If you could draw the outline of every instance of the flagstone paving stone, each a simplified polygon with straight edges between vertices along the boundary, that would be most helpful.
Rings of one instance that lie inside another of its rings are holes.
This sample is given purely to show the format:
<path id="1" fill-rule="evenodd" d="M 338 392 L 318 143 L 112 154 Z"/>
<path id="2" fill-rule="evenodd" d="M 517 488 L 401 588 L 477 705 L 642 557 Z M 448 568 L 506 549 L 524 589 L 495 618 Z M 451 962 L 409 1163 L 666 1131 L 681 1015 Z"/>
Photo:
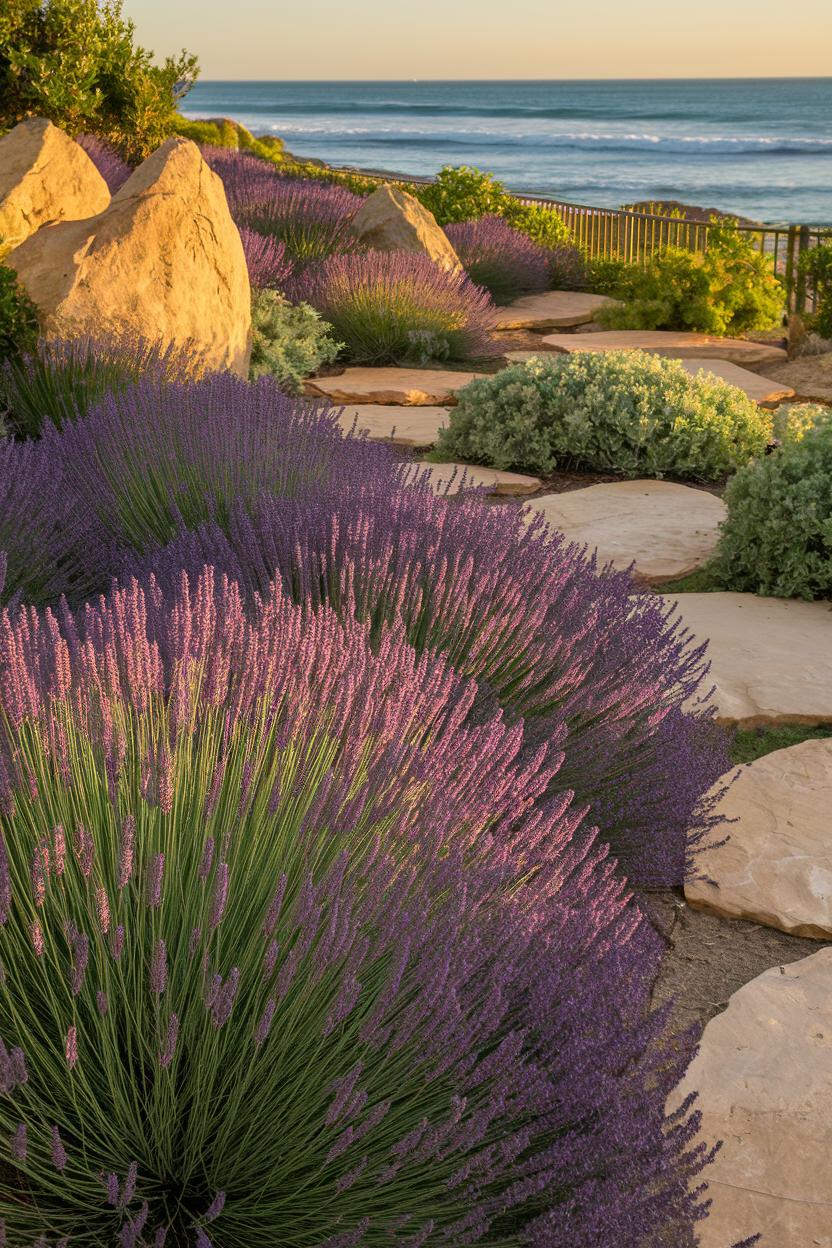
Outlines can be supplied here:
<path id="1" fill-rule="evenodd" d="M 371 440 L 385 440 L 399 446 L 411 448 L 424 448 L 432 446 L 436 442 L 440 431 L 448 422 L 448 408 L 439 406 L 427 406 L 405 407 L 386 404 L 359 404 L 345 406 L 339 420 L 343 428 L 348 431 L 355 428 L 357 433 L 365 433 Z"/>
<path id="2" fill-rule="evenodd" d="M 674 1107 L 689 1093 L 698 1092 L 696 1107 L 702 1112 L 701 1137 L 711 1142 L 722 1139 L 722 1146 L 704 1177 L 712 1203 L 710 1214 L 697 1228 L 701 1248 L 723 1248 L 760 1232 L 762 1248 L 832 1248 L 832 948 L 824 948 L 810 957 L 765 971 L 731 995 L 727 1009 L 706 1024 L 699 1051 L 671 1102 Z"/>
<path id="3" fill-rule="evenodd" d="M 419 471 L 429 471 L 431 486 L 436 494 L 456 493 L 466 489 L 486 487 L 492 494 L 508 496 L 520 496 L 530 494 L 541 487 L 541 482 L 537 477 L 484 467 L 451 462 L 443 463 L 429 463 L 421 460 L 418 464 Z"/>
<path id="4" fill-rule="evenodd" d="M 786 362 L 788 353 L 781 347 L 739 339 L 723 338 L 700 333 L 667 331 L 616 330 L 582 335 L 558 334 L 544 335 L 540 341 L 545 349 L 569 353 L 581 351 L 641 350 L 671 358 L 722 359 L 744 366 L 760 367 Z"/>
<path id="5" fill-rule="evenodd" d="M 695 865 L 703 877 L 686 883 L 685 896 L 689 904 L 731 918 L 745 918 L 802 937 L 825 939 L 832 937 L 832 739 L 815 739 L 767 754 L 744 766 L 718 805 L 717 813 L 732 822 L 726 827 L 727 843 L 698 853 Z"/>
<path id="6" fill-rule="evenodd" d="M 436 369 L 353 367 L 338 375 L 309 379 L 304 383 L 307 396 L 327 398 L 338 404 L 426 405 L 433 406 L 454 403 L 456 392 L 482 374 L 478 373 Z"/>
<path id="7" fill-rule="evenodd" d="M 701 370 L 711 374 L 742 390 L 750 398 L 763 407 L 773 407 L 782 402 L 795 397 L 795 392 L 792 387 L 782 382 L 750 371 L 731 361 L 702 358 L 681 359 L 682 366 L 694 376 Z"/>
<path id="8" fill-rule="evenodd" d="M 521 297 L 499 310 L 496 328 L 503 330 L 574 328 L 592 322 L 599 308 L 614 301 L 605 296 L 579 291 L 548 291 Z"/>
<path id="9" fill-rule="evenodd" d="M 706 680 L 714 685 L 718 720 L 747 728 L 770 725 L 832 722 L 832 602 L 787 600 L 740 593 L 689 593 L 665 597 L 664 602 L 677 604 L 683 622 L 698 640 L 709 641 L 708 656 L 712 667 Z"/>
<path id="10" fill-rule="evenodd" d="M 717 542 L 719 523 L 725 518 L 726 508 L 721 499 L 705 491 L 664 481 L 637 480 L 624 482 L 598 484 L 572 491 L 541 496 L 530 501 L 529 506 L 543 513 L 547 520 L 570 539 L 597 549 L 599 564 L 613 563 L 621 569 L 635 563 L 635 574 L 645 582 L 656 583 L 684 576 L 706 563 Z"/>

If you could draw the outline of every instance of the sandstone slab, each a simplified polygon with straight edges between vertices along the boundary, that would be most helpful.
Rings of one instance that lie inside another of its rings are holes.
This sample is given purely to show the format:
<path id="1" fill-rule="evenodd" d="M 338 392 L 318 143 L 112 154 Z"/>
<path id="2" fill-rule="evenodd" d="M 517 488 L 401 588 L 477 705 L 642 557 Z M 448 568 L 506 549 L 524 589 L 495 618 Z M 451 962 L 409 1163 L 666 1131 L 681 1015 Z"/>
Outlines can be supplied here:
<path id="1" fill-rule="evenodd" d="M 723 1140 L 722 1147 L 704 1176 L 712 1203 L 710 1214 L 698 1227 L 700 1248 L 723 1248 L 760 1232 L 762 1248 L 832 1248 L 832 947 L 797 962 L 771 968 L 733 994 L 725 1011 L 707 1023 L 698 1052 L 672 1102 L 698 1090 L 697 1106 L 702 1112 L 702 1135 L 707 1141 Z"/>
<path id="2" fill-rule="evenodd" d="M 353 234 L 368 248 L 380 251 L 405 251 L 426 255 L 444 270 L 456 273 L 462 266 L 450 241 L 429 210 L 413 196 L 399 188 L 384 183 L 367 197 L 353 218 L 350 227 Z"/>
<path id="3" fill-rule="evenodd" d="M 725 723 L 751 727 L 777 724 L 832 723 L 832 603 L 823 601 L 811 602 L 726 593 L 688 593 L 665 599 L 668 604 L 675 603 L 687 628 L 700 641 L 709 641 L 708 657 L 712 666 L 707 681 L 714 684 L 718 719 Z"/>
<path id="4" fill-rule="evenodd" d="M 44 118 L 30 118 L 20 123 L 0 139 L 0 254 L 19 245 L 45 224 L 62 220 L 76 220 L 91 217 L 103 211 L 110 202 L 110 193 L 105 181 L 86 152 L 60 129 Z"/>
<path id="5" fill-rule="evenodd" d="M 689 904 L 733 918 L 746 918 L 805 938 L 828 939 L 832 936 L 832 739 L 817 739 L 772 752 L 743 767 L 720 804 L 717 812 L 732 823 L 726 830 L 730 838 L 725 844 L 698 854 L 695 866 L 706 877 L 687 882 L 684 892 Z"/>
<path id="6" fill-rule="evenodd" d="M 328 398 L 334 403 L 347 405 L 442 406 L 455 403 L 456 392 L 483 374 L 447 370 L 389 367 L 353 367 L 336 376 L 307 379 L 304 390 L 309 396 Z"/>
<path id="7" fill-rule="evenodd" d="M 479 466 L 456 463 L 429 463 L 421 461 L 416 466 L 422 475 L 428 475 L 431 487 L 435 493 L 442 495 L 458 493 L 466 489 L 485 489 L 490 493 L 503 496 L 521 496 L 529 494 L 540 488 L 542 482 L 536 477 Z"/>
<path id="8" fill-rule="evenodd" d="M 809 355 L 791 361 L 772 371 L 772 376 L 780 383 L 792 387 L 799 401 L 816 402 L 832 404 L 832 353 Z"/>
<path id="9" fill-rule="evenodd" d="M 379 404 L 354 404 L 345 406 L 339 419 L 343 428 L 348 431 L 354 428 L 372 440 L 389 441 L 395 445 L 411 448 L 426 448 L 434 445 L 438 438 L 440 430 L 448 424 L 448 409 L 440 406 L 425 406 L 407 407 Z"/>
<path id="10" fill-rule="evenodd" d="M 507 306 L 499 309 L 495 327 L 499 330 L 540 330 L 562 328 L 575 328 L 592 322 L 599 308 L 612 302 L 608 297 L 580 291 L 560 291 L 554 290 L 520 297 Z"/>
<path id="11" fill-rule="evenodd" d="M 231 217 L 221 179 L 209 169 L 195 143 L 172 137 L 136 169 L 102 213 L 82 221 L 67 221 L 44 227 L 11 253 L 6 261 L 17 273 L 39 312 L 44 333 L 48 338 L 75 334 L 95 337 L 137 335 L 149 341 L 186 347 L 196 369 L 229 369 L 247 376 L 250 347 L 250 289 L 244 253 L 238 231 Z"/>
<path id="12" fill-rule="evenodd" d="M 781 347 L 741 339 L 723 338 L 700 333 L 675 331 L 607 330 L 602 332 L 584 335 L 549 334 L 542 338 L 542 345 L 549 350 L 563 352 L 588 351 L 639 350 L 671 358 L 720 359 L 731 361 L 741 366 L 762 367 L 786 362 L 786 351 Z"/>
<path id="13" fill-rule="evenodd" d="M 647 583 L 657 583 L 683 576 L 706 563 L 715 548 L 719 526 L 727 511 L 721 499 L 705 491 L 664 481 L 638 480 L 599 484 L 578 490 L 540 496 L 529 503 L 569 539 L 597 550 L 599 564 L 613 563 L 621 569 L 634 563 L 636 576 Z"/>
<path id="14" fill-rule="evenodd" d="M 781 402 L 794 397 L 794 389 L 780 381 L 775 380 L 750 371 L 731 361 L 702 358 L 693 358 L 681 360 L 683 368 L 694 376 L 701 370 L 725 381 L 741 390 L 751 399 L 764 407 L 775 407 Z"/>

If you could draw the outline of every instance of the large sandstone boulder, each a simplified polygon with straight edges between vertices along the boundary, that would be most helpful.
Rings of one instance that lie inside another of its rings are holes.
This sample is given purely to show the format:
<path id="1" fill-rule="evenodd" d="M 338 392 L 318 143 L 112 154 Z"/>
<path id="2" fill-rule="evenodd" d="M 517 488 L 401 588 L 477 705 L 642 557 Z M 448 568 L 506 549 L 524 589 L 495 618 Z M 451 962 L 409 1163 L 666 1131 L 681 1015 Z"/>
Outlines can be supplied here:
<path id="1" fill-rule="evenodd" d="M 45 118 L 31 118 L 20 123 L 0 139 L 0 254 L 17 246 L 48 222 L 89 218 L 103 211 L 110 201 L 110 194 L 106 183 L 87 153 L 61 130 Z"/>
<path id="2" fill-rule="evenodd" d="M 250 288 L 242 242 L 229 212 L 222 181 L 208 167 L 194 142 L 172 137 L 137 168 L 104 211 L 89 219 L 46 226 L 7 257 L 39 311 L 45 337 L 136 334 L 152 341 L 188 347 L 196 369 L 229 369 L 246 376 L 250 351 Z"/>
<path id="3" fill-rule="evenodd" d="M 732 918 L 742 918 L 769 925 L 798 936 L 829 940 L 832 932 L 832 739 L 811 739 L 797 745 L 772 752 L 743 767 L 721 801 L 716 814 L 726 820 L 727 841 L 704 850 L 695 861 L 701 876 L 685 883 L 687 903 Z"/>
<path id="4" fill-rule="evenodd" d="M 380 251 L 405 251 L 425 254 L 447 271 L 458 271 L 462 266 L 449 240 L 429 210 L 410 194 L 385 183 L 367 198 L 352 220 L 351 227 L 353 234 L 368 248 Z"/>
<path id="5" fill-rule="evenodd" d="M 674 1106 L 688 1093 L 698 1090 L 704 1138 L 711 1142 L 721 1139 L 724 1144 L 703 1176 L 713 1207 L 698 1229 L 701 1248 L 722 1248 L 761 1232 L 761 1248 L 832 1248 L 832 949 L 828 948 L 798 962 L 771 968 L 733 994 L 725 1011 L 707 1023 L 698 1053 L 673 1099 Z"/>

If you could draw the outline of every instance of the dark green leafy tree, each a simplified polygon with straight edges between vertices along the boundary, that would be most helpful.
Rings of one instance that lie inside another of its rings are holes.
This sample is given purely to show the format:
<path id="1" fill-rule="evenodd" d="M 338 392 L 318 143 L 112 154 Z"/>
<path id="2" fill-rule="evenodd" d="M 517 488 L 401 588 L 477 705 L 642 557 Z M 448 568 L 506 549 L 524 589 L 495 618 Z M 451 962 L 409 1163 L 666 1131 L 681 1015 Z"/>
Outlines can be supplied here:
<path id="1" fill-rule="evenodd" d="M 128 161 L 140 161 L 176 130 L 178 103 L 191 87 L 198 73 L 197 59 L 184 51 L 157 66 L 152 53 L 134 43 L 135 25 L 122 16 L 122 0 L 4 0 L 0 8 L 0 132 L 31 116 L 45 116 L 72 135 L 87 131 L 111 141 Z"/>

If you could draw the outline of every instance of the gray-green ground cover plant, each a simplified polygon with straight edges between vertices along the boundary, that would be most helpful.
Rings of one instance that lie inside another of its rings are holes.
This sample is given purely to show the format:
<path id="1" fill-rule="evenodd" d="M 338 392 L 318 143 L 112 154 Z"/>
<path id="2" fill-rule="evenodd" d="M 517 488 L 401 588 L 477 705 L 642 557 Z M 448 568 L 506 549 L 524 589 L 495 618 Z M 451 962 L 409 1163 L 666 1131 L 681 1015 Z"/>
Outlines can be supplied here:
<path id="1" fill-rule="evenodd" d="M 273 376 L 288 393 L 301 393 L 303 380 L 316 372 L 322 365 L 333 363 L 344 346 L 333 338 L 333 330 L 308 303 L 292 304 L 276 290 L 263 289 L 252 291 L 252 348 L 250 364 L 250 376 L 253 380 L 265 375 Z"/>
<path id="2" fill-rule="evenodd" d="M 618 472 L 628 477 L 668 475 L 703 481 L 717 481 L 764 451 L 772 436 L 772 418 L 740 390 L 704 372 L 692 378 L 678 362 L 643 353 L 624 351 L 538 356 L 464 387 L 435 448 L 437 458 L 467 461 L 540 474 L 569 467 Z"/>

